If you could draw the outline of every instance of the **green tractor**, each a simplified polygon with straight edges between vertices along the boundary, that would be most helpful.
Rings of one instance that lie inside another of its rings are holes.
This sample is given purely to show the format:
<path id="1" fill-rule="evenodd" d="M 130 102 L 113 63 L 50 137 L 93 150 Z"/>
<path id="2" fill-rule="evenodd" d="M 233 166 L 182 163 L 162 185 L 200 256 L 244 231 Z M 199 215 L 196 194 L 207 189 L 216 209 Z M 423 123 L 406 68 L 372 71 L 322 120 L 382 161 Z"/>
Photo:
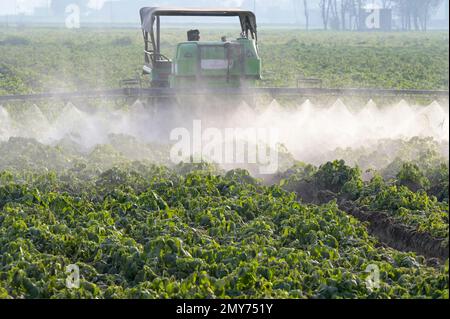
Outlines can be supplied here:
<path id="1" fill-rule="evenodd" d="M 206 9 L 145 7 L 140 10 L 141 22 L 145 45 L 145 64 L 143 68 L 144 73 L 150 75 L 151 86 L 155 88 L 194 89 L 209 89 L 254 87 L 257 80 L 261 79 L 261 60 L 258 53 L 256 17 L 251 11 L 236 9 Z M 203 17 L 207 16 L 224 17 L 238 17 L 241 25 L 241 35 L 235 40 L 229 41 L 223 37 L 220 41 L 201 41 L 197 30 L 189 30 L 187 41 L 178 44 L 173 60 L 167 57 L 161 53 L 161 41 L 160 33 L 162 16 L 192 16 Z"/>
<path id="2" fill-rule="evenodd" d="M 269 102 L 274 98 L 281 97 L 286 100 L 293 100 L 296 104 L 299 97 L 303 99 L 308 98 L 324 100 L 334 99 L 338 96 L 359 96 L 364 98 L 385 97 L 422 97 L 431 100 L 442 99 L 448 103 L 448 90 L 387 89 L 373 88 L 323 88 L 321 79 L 309 78 L 299 75 L 296 87 L 268 87 L 256 86 L 257 81 L 261 79 L 261 59 L 259 55 L 256 19 L 254 12 L 240 9 L 220 8 L 185 8 L 145 7 L 140 9 L 141 25 L 145 46 L 145 64 L 143 68 L 144 74 L 149 75 L 151 86 L 144 86 L 139 75 L 135 78 L 121 81 L 121 87 L 98 90 L 80 90 L 73 92 L 49 92 L 37 94 L 13 95 L 0 95 L 0 102 L 22 102 L 55 99 L 86 99 L 111 98 L 130 101 L 140 100 L 145 105 L 153 108 L 157 113 L 160 108 L 163 112 L 171 112 L 172 106 L 185 109 L 190 115 L 197 106 L 202 112 L 208 104 L 214 111 L 216 106 L 225 106 L 229 110 L 235 103 L 238 107 L 242 101 L 251 106 L 256 106 L 258 101 Z M 201 41 L 197 30 L 189 30 L 187 40 L 178 44 L 172 60 L 161 53 L 161 17 L 187 17 L 236 17 L 240 20 L 241 33 L 237 39 L 229 41 L 224 38 L 213 41 Z"/>

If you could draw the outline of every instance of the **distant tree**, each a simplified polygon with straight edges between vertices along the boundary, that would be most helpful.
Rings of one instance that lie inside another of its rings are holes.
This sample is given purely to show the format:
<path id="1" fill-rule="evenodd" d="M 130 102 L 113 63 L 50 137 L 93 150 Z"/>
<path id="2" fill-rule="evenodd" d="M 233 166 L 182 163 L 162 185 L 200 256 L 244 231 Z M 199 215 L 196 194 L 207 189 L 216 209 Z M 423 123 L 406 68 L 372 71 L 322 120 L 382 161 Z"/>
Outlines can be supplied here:
<path id="1" fill-rule="evenodd" d="M 349 1 L 345 0 L 341 0 L 341 24 L 342 30 L 346 30 L 346 21 L 347 5 Z"/>
<path id="2" fill-rule="evenodd" d="M 366 0 L 350 0 L 349 9 L 348 7 L 349 13 L 349 21 L 350 29 L 357 29 L 359 26 L 360 14 L 362 9 L 366 2 Z"/>
<path id="3" fill-rule="evenodd" d="M 337 30 L 341 29 L 340 28 L 340 24 L 339 9 L 337 0 L 332 0 L 331 3 L 330 7 L 331 17 L 329 22 L 332 29 Z"/>
<path id="4" fill-rule="evenodd" d="M 356 29 L 358 25 L 359 19 L 359 13 L 362 8 L 366 2 L 366 0 L 322 0 L 318 3 L 321 10 L 324 29 L 326 30 L 330 27 L 336 30 L 349 30 Z"/>
<path id="5" fill-rule="evenodd" d="M 320 0 L 319 5 L 321 12 L 322 19 L 323 23 L 324 30 L 328 30 L 329 19 L 330 15 L 330 9 L 332 4 L 332 0 Z"/>
<path id="6" fill-rule="evenodd" d="M 342 31 L 343 30 L 351 30 L 356 28 L 358 24 L 357 18 L 359 14 L 359 12 L 357 6 L 357 2 L 354 0 L 341 0 L 340 3 L 341 26 Z"/>
<path id="7" fill-rule="evenodd" d="M 301 18 L 299 17 L 301 10 L 301 6 L 302 0 L 292 0 L 292 2 L 294 10 L 295 19 L 297 24 L 299 24 L 301 22 Z M 308 2 L 307 0 L 303 0 L 303 13 L 305 17 L 305 26 L 306 30 L 309 30 L 309 11 Z"/>
<path id="8" fill-rule="evenodd" d="M 418 12 L 418 13 L 422 31 L 427 31 L 430 16 L 436 12 L 437 10 L 442 4 L 444 0 L 423 0 L 422 5 L 422 10 Z"/>
<path id="9" fill-rule="evenodd" d="M 392 3 L 392 7 L 397 11 L 401 18 L 402 30 L 409 31 L 413 29 L 413 25 L 416 31 L 422 30 L 425 31 L 428 29 L 429 18 L 442 4 L 444 0 L 393 0 L 388 3 Z"/>
<path id="10" fill-rule="evenodd" d="M 319 5 L 321 11 L 324 28 L 326 30 L 330 27 L 336 30 L 349 30 L 356 29 L 358 25 L 359 19 L 359 12 L 363 7 L 367 0 L 320 0 Z"/>
<path id="11" fill-rule="evenodd" d="M 305 23 L 306 30 L 309 30 L 309 13 L 308 0 L 304 0 L 303 2 L 304 6 Z"/>

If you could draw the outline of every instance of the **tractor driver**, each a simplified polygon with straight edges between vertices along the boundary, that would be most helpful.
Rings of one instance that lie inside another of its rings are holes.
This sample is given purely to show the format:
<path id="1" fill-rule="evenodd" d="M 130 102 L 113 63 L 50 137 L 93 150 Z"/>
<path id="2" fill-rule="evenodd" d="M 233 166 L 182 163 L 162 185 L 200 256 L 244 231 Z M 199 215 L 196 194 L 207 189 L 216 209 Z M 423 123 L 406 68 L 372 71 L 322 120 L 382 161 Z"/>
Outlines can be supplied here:
<path id="1" fill-rule="evenodd" d="M 195 29 L 197 30 L 189 30 L 187 33 L 188 42 L 189 41 L 200 41 L 200 34 L 199 30 Z"/>

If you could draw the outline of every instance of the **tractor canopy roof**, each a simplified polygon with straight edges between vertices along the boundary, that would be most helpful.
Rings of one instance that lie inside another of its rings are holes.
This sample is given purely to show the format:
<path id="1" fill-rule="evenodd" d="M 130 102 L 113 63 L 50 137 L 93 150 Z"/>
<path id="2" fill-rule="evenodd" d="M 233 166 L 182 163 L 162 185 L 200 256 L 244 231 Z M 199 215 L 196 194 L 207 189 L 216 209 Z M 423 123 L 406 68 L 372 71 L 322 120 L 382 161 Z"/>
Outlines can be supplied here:
<path id="1" fill-rule="evenodd" d="M 141 26 L 144 31 L 152 33 L 156 17 L 163 16 L 226 16 L 231 17 L 235 16 L 239 17 L 242 31 L 248 35 L 249 31 L 250 31 L 252 38 L 256 38 L 257 31 L 256 30 L 256 17 L 254 13 L 250 11 L 237 8 L 194 8 L 172 7 L 145 7 L 140 9 L 141 22 Z"/>

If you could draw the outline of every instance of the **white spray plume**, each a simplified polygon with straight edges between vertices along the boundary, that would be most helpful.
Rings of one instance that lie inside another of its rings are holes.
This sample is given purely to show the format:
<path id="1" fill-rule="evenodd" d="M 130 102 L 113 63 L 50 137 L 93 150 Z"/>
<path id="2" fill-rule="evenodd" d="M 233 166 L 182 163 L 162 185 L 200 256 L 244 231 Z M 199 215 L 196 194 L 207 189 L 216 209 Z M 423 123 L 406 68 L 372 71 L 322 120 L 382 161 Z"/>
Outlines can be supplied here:
<path id="1" fill-rule="evenodd" d="M 172 109 L 160 108 L 157 112 L 137 101 L 125 110 L 105 110 L 92 113 L 84 112 L 71 103 L 64 106 L 56 119 L 49 121 L 37 105 L 32 105 L 22 117 L 13 120 L 6 110 L 0 106 L 0 141 L 6 141 L 10 136 L 32 137 L 44 144 L 56 144 L 60 140 L 69 138 L 88 150 L 98 144 L 108 143 L 108 134 L 122 134 L 132 136 L 143 142 L 162 142 L 168 138 L 171 126 L 189 128 L 192 124 L 192 117 L 196 114 L 208 124 L 234 128 L 259 127 L 274 127 L 278 129 L 279 139 L 298 160 L 314 162 L 314 159 L 337 148 L 356 148 L 373 144 L 382 139 L 408 139 L 416 136 L 433 138 L 439 142 L 449 143 L 449 119 L 448 104 L 443 106 L 436 102 L 426 106 L 409 105 L 405 100 L 391 106 L 379 107 L 371 99 L 367 104 L 356 111 L 348 107 L 339 99 L 329 107 L 317 106 L 308 100 L 294 109 L 281 107 L 275 99 L 267 106 L 254 108 L 243 102 L 233 109 L 231 108 L 201 112 L 202 105 L 207 105 L 207 101 L 200 103 L 199 109 L 182 113 L 183 106 Z"/>

